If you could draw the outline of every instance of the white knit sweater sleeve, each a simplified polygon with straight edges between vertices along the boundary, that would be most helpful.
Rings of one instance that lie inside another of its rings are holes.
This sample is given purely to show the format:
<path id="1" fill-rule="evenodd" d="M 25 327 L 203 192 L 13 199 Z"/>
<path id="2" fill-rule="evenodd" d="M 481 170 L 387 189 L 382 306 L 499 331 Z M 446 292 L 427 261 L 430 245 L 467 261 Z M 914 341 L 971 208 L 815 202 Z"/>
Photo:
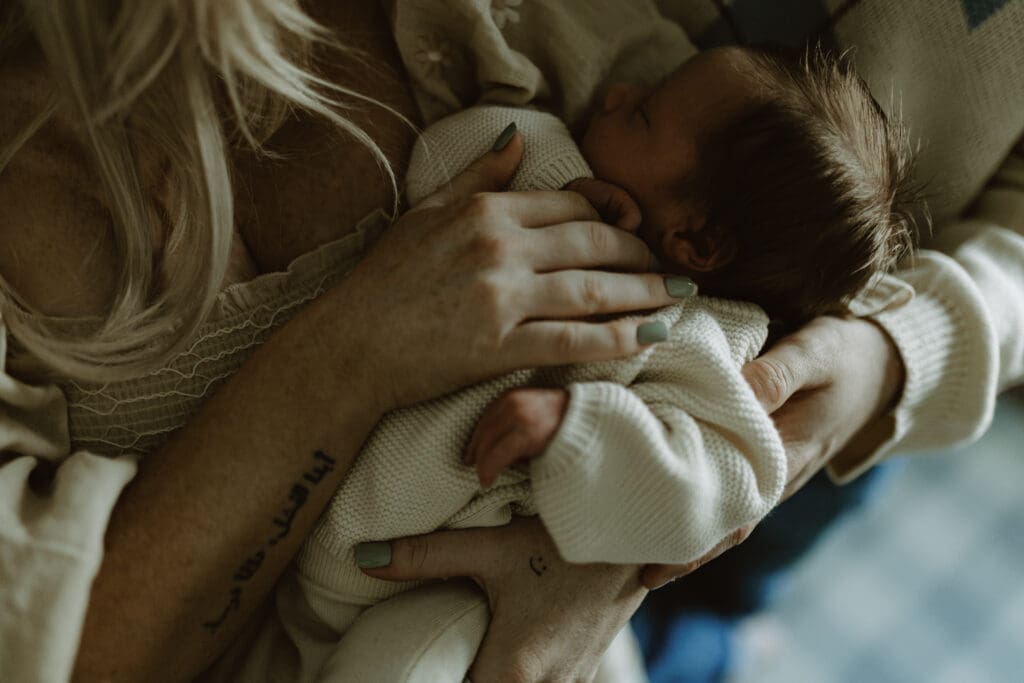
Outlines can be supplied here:
<path id="1" fill-rule="evenodd" d="M 113 508 L 123 488 L 136 475 L 135 457 L 106 458 L 84 451 L 70 452 L 65 396 L 57 386 L 29 384 L 6 373 L 6 329 L 0 317 L 0 681 L 53 682 L 70 680 L 92 585 L 102 559 L 104 534 Z M 45 471 L 53 476 L 38 476 Z"/>
<path id="2" fill-rule="evenodd" d="M 933 246 L 944 251 L 921 251 L 912 267 L 897 274 L 917 291 L 912 301 L 902 307 L 890 308 L 872 316 L 888 333 L 898 348 L 907 373 L 901 400 L 889 420 L 891 426 L 887 437 L 879 443 L 853 444 L 829 470 L 833 478 L 840 482 L 852 479 L 889 454 L 949 448 L 979 438 L 991 421 L 997 391 L 1024 380 L 1024 144 L 1019 144 L 988 185 L 971 216 L 941 229 Z"/>
<path id="3" fill-rule="evenodd" d="M 764 517 L 779 501 L 786 479 L 786 458 L 779 435 L 739 372 L 743 363 L 756 355 L 764 340 L 767 321 L 757 308 L 735 302 L 713 301 L 710 308 L 688 305 L 668 340 L 657 347 L 631 387 L 603 382 L 571 384 L 571 399 L 559 431 L 544 454 L 530 463 L 535 506 L 563 557 L 572 562 L 655 563 L 686 563 L 697 559 L 731 533 Z"/>
<path id="4" fill-rule="evenodd" d="M 507 189 L 514 191 L 546 189 L 559 189 L 573 179 L 594 176 L 563 122 L 551 114 L 531 109 L 496 106 L 479 106 L 469 108 L 437 121 L 423 132 L 415 144 L 406 178 L 406 193 L 409 204 L 413 206 L 448 182 L 471 163 L 489 150 L 507 125 L 514 122 L 524 142 L 524 153 L 518 169 Z"/>

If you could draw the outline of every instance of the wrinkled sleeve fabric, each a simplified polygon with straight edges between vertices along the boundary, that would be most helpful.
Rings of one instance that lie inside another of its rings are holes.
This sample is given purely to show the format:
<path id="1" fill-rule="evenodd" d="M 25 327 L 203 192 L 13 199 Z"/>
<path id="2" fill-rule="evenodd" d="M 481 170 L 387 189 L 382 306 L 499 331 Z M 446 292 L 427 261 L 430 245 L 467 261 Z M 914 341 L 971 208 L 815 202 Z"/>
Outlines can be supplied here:
<path id="1" fill-rule="evenodd" d="M 414 147 L 406 177 L 406 194 L 410 205 L 414 206 L 431 193 L 447 185 L 450 180 L 491 148 L 498 137 L 509 124 L 515 123 L 524 143 L 523 157 L 507 189 L 513 191 L 560 189 L 573 179 L 594 177 L 592 172 L 563 122 L 551 114 L 531 109 L 494 106 L 479 106 L 467 109 L 440 120 L 424 130 Z"/>
<path id="2" fill-rule="evenodd" d="M 560 0 L 531 0 L 519 3 L 485 2 L 478 0 L 446 0 L 442 2 L 396 0 L 391 10 L 393 34 L 424 123 L 429 125 L 451 114 L 476 105 L 531 106 L 551 112 L 572 126 L 583 121 L 600 86 L 618 79 L 653 85 L 697 50 L 679 26 L 664 18 L 650 0 L 589 0 L 585 3 Z"/>
<path id="3" fill-rule="evenodd" d="M 915 297 L 903 307 L 890 308 L 870 317 L 885 329 L 898 348 L 907 374 L 901 399 L 892 414 L 886 417 L 887 428 L 880 438 L 852 443 L 830 468 L 832 478 L 843 483 L 854 478 L 890 454 L 936 450 L 969 443 L 982 435 L 992 419 L 996 394 L 1003 389 L 1020 383 L 1024 377 L 1024 143 L 1018 143 L 967 216 L 939 230 L 932 249 L 920 251 L 911 265 L 896 274 L 915 289 Z"/>
<path id="4" fill-rule="evenodd" d="M 37 386 L 20 381 L 6 373 L 6 330 L 0 318 L 0 680 L 26 683 L 66 681 L 71 677 L 92 582 L 102 559 L 104 532 L 117 497 L 136 472 L 136 460 L 131 456 L 108 458 L 85 452 L 70 452 L 64 394 L 55 385 Z"/>
<path id="5" fill-rule="evenodd" d="M 785 484 L 787 467 L 783 444 L 772 422 L 741 375 L 741 366 L 757 354 L 766 337 L 767 317 L 750 304 L 706 299 L 680 307 L 681 317 L 672 328 L 671 339 L 658 345 L 633 383 L 629 387 L 610 382 L 577 383 L 570 386 L 571 400 L 559 430 L 543 455 L 531 462 L 531 480 L 536 507 L 561 554 L 571 562 L 654 563 L 684 564 L 697 560 L 737 529 L 759 522 L 779 501 Z"/>

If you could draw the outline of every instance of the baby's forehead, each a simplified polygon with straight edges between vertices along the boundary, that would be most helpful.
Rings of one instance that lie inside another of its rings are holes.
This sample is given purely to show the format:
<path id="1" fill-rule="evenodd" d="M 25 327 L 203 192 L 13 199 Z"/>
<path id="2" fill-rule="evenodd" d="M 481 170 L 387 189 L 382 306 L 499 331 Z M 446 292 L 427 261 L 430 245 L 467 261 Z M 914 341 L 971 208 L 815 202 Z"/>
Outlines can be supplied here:
<path id="1" fill-rule="evenodd" d="M 711 130 L 716 121 L 732 116 L 755 105 L 758 95 L 760 69 L 748 48 L 729 46 L 702 52 L 680 65 L 655 87 L 655 95 L 664 102 L 669 114 L 689 128 L 695 125 L 699 128 Z"/>
<path id="2" fill-rule="evenodd" d="M 699 85 L 707 86 L 708 94 L 746 88 L 753 88 L 765 75 L 765 69 L 756 58 L 756 50 L 741 46 L 723 46 L 700 52 L 682 63 L 655 87 L 673 90 L 683 89 Z"/>

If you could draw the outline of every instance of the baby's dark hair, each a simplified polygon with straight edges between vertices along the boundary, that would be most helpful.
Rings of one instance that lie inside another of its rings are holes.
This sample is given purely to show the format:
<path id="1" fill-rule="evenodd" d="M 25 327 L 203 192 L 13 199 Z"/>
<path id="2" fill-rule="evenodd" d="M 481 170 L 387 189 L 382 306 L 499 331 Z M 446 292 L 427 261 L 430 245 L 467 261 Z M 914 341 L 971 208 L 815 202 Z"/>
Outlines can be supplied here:
<path id="1" fill-rule="evenodd" d="M 886 115 L 847 59 L 834 57 L 817 48 L 795 53 L 781 48 L 758 46 L 747 48 L 761 90 L 753 105 L 722 127 L 702 150 L 700 176 L 689 190 L 701 196 L 710 230 L 733 238 L 736 251 L 731 262 L 699 279 L 704 293 L 754 301 L 790 329 L 820 315 L 841 310 L 878 273 L 888 271 L 913 248 L 916 232 L 914 214 L 921 208 L 920 193 L 912 182 L 913 156 L 904 127 Z"/>

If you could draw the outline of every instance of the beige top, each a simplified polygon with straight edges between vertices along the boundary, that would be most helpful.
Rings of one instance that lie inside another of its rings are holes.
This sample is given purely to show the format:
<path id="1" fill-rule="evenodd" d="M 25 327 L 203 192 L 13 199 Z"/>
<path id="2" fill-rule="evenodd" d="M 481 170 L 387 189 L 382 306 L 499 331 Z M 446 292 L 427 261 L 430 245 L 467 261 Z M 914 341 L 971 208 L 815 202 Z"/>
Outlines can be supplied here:
<path id="1" fill-rule="evenodd" d="M 335 283 L 389 224 L 387 216 L 378 210 L 363 219 L 353 233 L 294 260 L 286 271 L 262 275 L 251 281 L 230 286 L 219 295 L 217 304 L 192 344 L 162 369 L 135 379 L 101 385 L 70 382 L 60 385 L 32 386 L 5 373 L 6 331 L 0 319 L 0 681 L 64 681 L 72 668 L 91 582 L 100 564 L 103 534 L 120 491 L 136 473 L 136 458 L 158 449 L 174 430 L 184 425 L 213 391 L 239 368 L 252 350 L 307 303 Z"/>

